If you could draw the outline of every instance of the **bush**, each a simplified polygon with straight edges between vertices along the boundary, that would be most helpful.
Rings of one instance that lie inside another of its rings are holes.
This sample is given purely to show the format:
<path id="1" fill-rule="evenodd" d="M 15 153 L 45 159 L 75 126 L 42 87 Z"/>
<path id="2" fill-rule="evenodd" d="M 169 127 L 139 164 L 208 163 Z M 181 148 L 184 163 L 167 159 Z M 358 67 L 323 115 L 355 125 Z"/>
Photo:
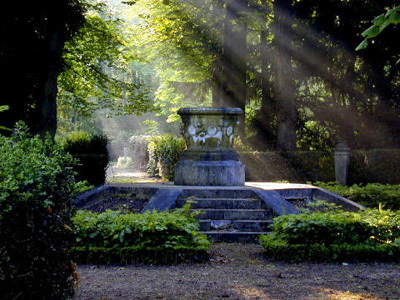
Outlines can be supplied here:
<path id="1" fill-rule="evenodd" d="M 351 260 L 360 261 L 379 260 L 398 261 L 400 252 L 400 213 L 387 210 L 369 210 L 358 212 L 345 212 L 338 209 L 327 213 L 315 212 L 281 216 L 274 218 L 274 230 L 272 234 L 261 236 L 260 241 L 264 246 L 267 256 L 273 259 L 280 259 L 294 261 L 347 261 Z"/>
<path id="2" fill-rule="evenodd" d="M 241 160 L 246 167 L 246 181 L 278 181 L 287 180 L 291 182 L 324 181 L 335 181 L 334 158 L 334 153 L 327 151 L 273 151 L 259 152 L 255 151 L 253 152 L 240 152 Z M 397 171 L 400 164 L 400 149 L 373 149 L 371 150 L 351 150 L 348 180 L 349 185 L 360 184 L 364 185 L 368 183 L 395 184 L 400 184 L 400 172 Z"/>
<path id="3" fill-rule="evenodd" d="M 370 150 L 355 150 L 351 152 L 348 180 L 348 184 L 365 184 L 370 183 L 393 184 L 400 184 L 400 172 L 398 172 L 398 167 L 400 164 L 400 149 L 374 149 Z"/>
<path id="4" fill-rule="evenodd" d="M 183 138 L 179 138 L 171 134 L 167 134 L 162 136 L 151 137 L 148 147 L 149 158 L 148 167 L 148 173 L 153 176 L 159 176 L 165 180 L 173 180 L 175 167 L 178 161 L 181 154 L 184 150 L 186 146 L 185 142 Z"/>
<path id="5" fill-rule="evenodd" d="M 64 149 L 74 157 L 80 161 L 80 164 L 75 165 L 74 169 L 77 173 L 76 179 L 79 181 L 86 181 L 90 184 L 95 186 L 104 184 L 106 176 L 106 172 L 108 165 L 109 159 L 107 147 L 108 141 L 107 137 L 104 135 L 91 135 L 85 132 L 74 132 L 67 136 L 66 136 L 62 142 Z"/>
<path id="6" fill-rule="evenodd" d="M 77 242 L 77 246 L 74 251 L 79 261 L 94 263 L 130 263 L 139 262 L 164 263 L 185 261 L 207 257 L 209 242 L 205 235 L 198 235 L 199 223 L 189 211 L 189 207 L 171 212 L 146 212 L 142 214 L 124 214 L 118 211 L 109 210 L 100 214 L 87 211 L 78 211 L 73 219 Z"/>
<path id="7" fill-rule="evenodd" d="M 61 147 L 48 140 L 37 137 L 31 138 L 27 135 L 27 129 L 19 124 L 15 130 L 16 136 L 12 138 L 0 137 L 0 283 L 1 299 L 65 299 L 73 295 L 76 279 L 75 266 L 71 261 L 70 249 L 74 238 L 70 228 L 71 222 L 71 200 L 74 196 L 75 187 L 72 167 L 73 159 L 69 154 L 64 153 Z"/>
<path id="8" fill-rule="evenodd" d="M 240 152 L 241 161 L 246 167 L 246 181 L 279 181 L 286 180 L 292 182 L 321 181 L 331 181 L 335 179 L 334 162 L 333 153 L 321 151 L 290 151 L 286 152 L 278 151 L 274 151 L 256 152 Z"/>
<path id="9" fill-rule="evenodd" d="M 400 185 L 381 184 L 377 183 L 370 183 L 363 186 L 355 184 L 349 187 L 343 186 L 338 184 L 334 182 L 322 183 L 324 182 L 317 182 L 313 184 L 326 189 L 327 189 L 348 199 L 356 202 L 371 208 L 378 208 L 381 204 L 384 208 L 389 209 L 400 210 Z"/>

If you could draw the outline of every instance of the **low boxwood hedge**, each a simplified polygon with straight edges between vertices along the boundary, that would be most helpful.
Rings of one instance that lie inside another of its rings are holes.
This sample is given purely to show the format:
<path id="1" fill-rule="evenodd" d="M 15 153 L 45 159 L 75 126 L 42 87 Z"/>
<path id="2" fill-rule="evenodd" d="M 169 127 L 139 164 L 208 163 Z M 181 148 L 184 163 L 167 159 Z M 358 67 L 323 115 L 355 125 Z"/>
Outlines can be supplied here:
<path id="1" fill-rule="evenodd" d="M 348 199 L 356 202 L 366 206 L 370 208 L 377 208 L 381 206 L 386 209 L 392 209 L 396 210 L 400 209 L 400 184 L 389 184 L 371 183 L 364 185 L 359 185 L 355 184 L 349 187 L 338 184 L 334 182 L 315 182 L 314 185 L 327 189 Z"/>
<path id="2" fill-rule="evenodd" d="M 274 229 L 271 234 L 260 236 L 260 242 L 264 247 L 266 255 L 272 259 L 296 261 L 400 261 L 400 212 L 393 212 L 389 210 L 375 210 L 355 212 L 345 212 L 341 210 L 336 210 L 324 213 L 320 212 L 302 213 L 298 215 L 287 215 L 274 218 Z"/>
<path id="3" fill-rule="evenodd" d="M 133 263 L 137 262 L 158 263 L 170 263 L 206 259 L 208 255 L 209 242 L 205 236 L 198 233 L 199 225 L 198 221 L 187 207 L 170 212 L 163 212 L 149 211 L 142 214 L 134 214 L 108 210 L 100 214 L 87 211 L 78 211 L 73 220 L 77 243 L 73 250 L 76 258 L 79 262 L 94 263 Z"/>

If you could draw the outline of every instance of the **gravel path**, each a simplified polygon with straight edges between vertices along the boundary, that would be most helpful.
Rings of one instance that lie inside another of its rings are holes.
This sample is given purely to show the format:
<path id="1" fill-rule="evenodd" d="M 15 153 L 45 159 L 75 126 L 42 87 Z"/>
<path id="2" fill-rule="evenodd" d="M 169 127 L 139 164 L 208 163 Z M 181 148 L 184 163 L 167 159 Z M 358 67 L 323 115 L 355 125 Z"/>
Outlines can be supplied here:
<path id="1" fill-rule="evenodd" d="M 268 261 L 262 254 L 262 246 L 255 244 L 212 244 L 210 262 L 199 264 L 185 264 L 169 266 L 152 266 L 146 265 L 130 266 L 105 266 L 83 265 L 78 266 L 78 271 L 81 277 L 80 284 L 74 299 L 89 299 L 93 300 L 102 299 L 240 299 L 353 299 L 361 300 L 374 299 L 400 299 L 400 263 L 320 264 L 308 263 L 294 264 Z"/>

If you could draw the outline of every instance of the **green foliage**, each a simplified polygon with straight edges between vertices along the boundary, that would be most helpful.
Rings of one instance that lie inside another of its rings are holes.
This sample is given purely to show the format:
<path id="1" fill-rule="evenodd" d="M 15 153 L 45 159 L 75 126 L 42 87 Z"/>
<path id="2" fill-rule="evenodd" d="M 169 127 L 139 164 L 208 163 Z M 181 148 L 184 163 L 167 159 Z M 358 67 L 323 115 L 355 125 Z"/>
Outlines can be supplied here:
<path id="1" fill-rule="evenodd" d="M 396 24 L 400 23 L 400 6 L 398 6 L 389 10 L 384 14 L 382 14 L 374 18 L 372 26 L 367 29 L 361 34 L 364 39 L 361 43 L 357 46 L 356 51 L 361 50 L 367 48 L 370 39 L 377 37 L 385 28 L 392 24 L 396 25 Z M 400 62 L 399 59 L 398 63 Z"/>
<path id="2" fill-rule="evenodd" d="M 70 249 L 73 242 L 73 235 L 70 228 L 72 211 L 71 206 L 71 199 L 75 196 L 76 188 L 72 168 L 73 160 L 72 156 L 64 152 L 61 146 L 48 139 L 43 139 L 37 136 L 32 138 L 27 134 L 27 128 L 19 124 L 14 131 L 16 136 L 9 138 L 0 136 L 0 270 L 0 287 L 2 299 L 65 299 L 73 296 L 76 280 L 75 265 L 71 262 Z"/>
<path id="3" fill-rule="evenodd" d="M 77 242 L 77 246 L 73 249 L 80 260 L 93 263 L 97 262 L 116 263 L 129 263 L 141 261 L 156 263 L 163 263 L 183 261 L 206 257 L 209 245 L 206 235 L 198 235 L 199 223 L 190 212 L 188 207 L 170 212 L 164 212 L 148 211 L 142 214 L 124 214 L 118 211 L 109 210 L 100 214 L 87 211 L 78 211 L 73 219 Z"/>
<path id="4" fill-rule="evenodd" d="M 170 134 L 165 134 L 167 135 L 152 137 L 150 140 L 148 147 L 149 158 L 148 167 L 148 171 L 150 175 L 155 176 L 159 176 L 165 180 L 173 180 L 174 176 L 175 165 L 176 165 L 182 152 L 183 152 L 186 146 L 185 142 L 183 138 L 179 138 L 175 136 Z"/>
<path id="5" fill-rule="evenodd" d="M 320 151 L 292 151 L 288 152 L 272 151 L 261 152 L 255 151 L 253 152 L 240 152 L 241 160 L 246 167 L 246 180 L 251 181 L 279 181 L 286 180 L 291 182 L 324 181 L 334 180 L 334 161 L 332 152 Z"/>
<path id="6" fill-rule="evenodd" d="M 135 74 L 130 72 L 128 65 L 132 58 L 126 43 L 126 32 L 121 21 L 110 15 L 107 7 L 104 3 L 100 6 L 92 6 L 86 16 L 86 22 L 74 39 L 67 44 L 64 59 L 69 68 L 60 76 L 61 92 L 59 98 L 62 104 L 68 105 L 64 102 L 74 98 L 73 107 L 81 113 L 90 116 L 94 108 L 107 108 L 120 113 L 139 113 L 149 110 L 150 104 L 144 91 L 140 89 L 141 85 Z"/>
<path id="7" fill-rule="evenodd" d="M 331 151 L 289 151 L 285 152 L 275 151 L 266 151 L 264 152 L 254 151 L 252 152 L 240 152 L 241 160 L 246 167 L 246 178 L 250 181 L 277 181 L 286 180 L 292 182 L 316 182 L 320 181 L 327 182 L 335 180 L 334 161 L 334 153 Z M 364 185 L 369 183 L 394 184 L 400 184 L 400 174 L 397 166 L 400 165 L 400 151 L 397 149 L 373 149 L 371 150 L 357 150 L 351 151 L 348 179 L 350 184 L 355 184 Z"/>
<path id="8" fill-rule="evenodd" d="M 372 149 L 370 150 L 357 150 L 351 151 L 348 180 L 349 184 L 364 184 L 369 183 L 396 184 L 400 184 L 400 173 L 397 168 L 400 164 L 400 149 Z"/>
<path id="9" fill-rule="evenodd" d="M 197 1 L 193 0 L 177 1 L 139 0 L 141 1 L 125 1 L 132 6 L 130 10 L 133 16 L 133 21 L 138 25 L 133 27 L 134 38 L 131 43 L 137 47 L 138 58 L 153 67 L 153 76 L 158 78 L 158 82 L 155 88 L 155 104 L 164 115 L 168 117 L 168 122 L 178 121 L 179 117 L 176 113 L 180 107 L 188 107 L 211 104 L 210 82 L 211 72 L 211 66 L 214 58 L 217 35 L 221 29 L 221 25 L 213 26 L 220 21 L 220 16 L 216 16 L 219 10 L 212 10 L 213 1 Z"/>
<path id="10" fill-rule="evenodd" d="M 9 109 L 9 106 L 5 105 L 0 105 L 0 112 L 3 112 Z M 0 125 L 0 130 L 7 130 L 9 131 L 10 129 L 6 127 Z"/>
<path id="11" fill-rule="evenodd" d="M 99 134 L 91 135 L 85 132 L 73 132 L 62 140 L 63 148 L 75 158 L 79 159 L 80 163 L 75 165 L 74 169 L 77 173 L 77 180 L 82 181 L 86 181 L 92 185 L 100 185 L 104 183 L 109 160 L 107 147 L 108 141 L 107 136 Z"/>
<path id="12" fill-rule="evenodd" d="M 389 209 L 393 209 L 400 210 L 400 185 L 381 184 L 377 183 L 371 183 L 364 185 L 359 185 L 355 184 L 349 187 L 338 184 L 334 182 L 322 183 L 324 182 L 315 182 L 314 185 L 324 188 L 344 197 L 348 199 L 356 202 L 371 208 L 378 208 L 380 204 L 385 208 Z"/>
<path id="13" fill-rule="evenodd" d="M 136 56 L 134 46 L 128 44 L 132 37 L 130 32 L 129 25 L 113 14 L 109 1 L 84 0 L 87 10 L 85 15 L 86 21 L 74 38 L 66 44 L 63 55 L 66 67 L 58 78 L 59 92 L 57 98 L 59 109 L 58 116 L 61 126 L 59 130 L 66 132 L 84 120 L 94 118 L 94 112 L 98 109 L 107 109 L 108 115 L 135 114 L 139 115 L 152 109 L 152 93 L 150 89 L 152 80 L 140 71 L 139 62 L 133 62 Z"/>
<path id="14" fill-rule="evenodd" d="M 353 261 L 388 260 L 398 261 L 400 252 L 400 213 L 387 210 L 369 210 L 358 212 L 347 212 L 336 210 L 327 213 L 317 212 L 280 216 L 274 219 L 274 230 L 272 234 L 261 236 L 260 241 L 263 245 L 268 256 L 274 259 L 281 259 L 295 261 L 309 260 L 314 261 Z"/>

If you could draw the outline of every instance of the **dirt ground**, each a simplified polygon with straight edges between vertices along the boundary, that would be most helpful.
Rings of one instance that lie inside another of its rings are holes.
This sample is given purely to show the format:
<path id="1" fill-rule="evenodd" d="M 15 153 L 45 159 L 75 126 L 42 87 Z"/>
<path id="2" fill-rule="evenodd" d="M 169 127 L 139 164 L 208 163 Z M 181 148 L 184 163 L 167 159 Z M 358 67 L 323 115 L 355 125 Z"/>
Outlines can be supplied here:
<path id="1" fill-rule="evenodd" d="M 304 263 L 298 264 L 268 261 L 262 253 L 262 246 L 255 244 L 236 244 L 218 243 L 211 246 L 211 258 L 209 262 L 197 264 L 184 264 L 168 266 L 133 265 L 125 266 L 108 266 L 78 265 L 78 271 L 81 278 L 74 300 L 83 299 L 101 300 L 111 299 L 286 299 L 400 299 L 400 263 L 351 263 L 329 264 Z"/>

